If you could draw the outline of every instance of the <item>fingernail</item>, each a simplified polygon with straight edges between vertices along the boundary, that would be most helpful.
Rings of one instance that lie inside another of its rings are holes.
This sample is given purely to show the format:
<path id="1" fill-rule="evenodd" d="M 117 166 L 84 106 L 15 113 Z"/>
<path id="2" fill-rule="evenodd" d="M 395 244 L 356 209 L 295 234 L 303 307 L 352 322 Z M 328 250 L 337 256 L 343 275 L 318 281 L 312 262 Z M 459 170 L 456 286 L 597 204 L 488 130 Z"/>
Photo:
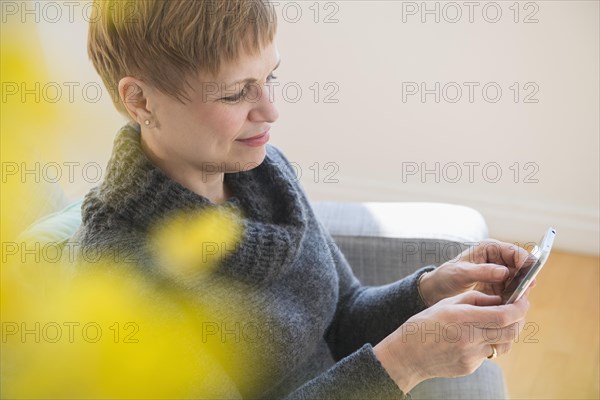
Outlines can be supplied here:
<path id="1" fill-rule="evenodd" d="M 508 271 L 506 268 L 500 267 L 498 267 L 493 270 L 492 274 L 495 279 L 501 279 L 505 277 Z"/>

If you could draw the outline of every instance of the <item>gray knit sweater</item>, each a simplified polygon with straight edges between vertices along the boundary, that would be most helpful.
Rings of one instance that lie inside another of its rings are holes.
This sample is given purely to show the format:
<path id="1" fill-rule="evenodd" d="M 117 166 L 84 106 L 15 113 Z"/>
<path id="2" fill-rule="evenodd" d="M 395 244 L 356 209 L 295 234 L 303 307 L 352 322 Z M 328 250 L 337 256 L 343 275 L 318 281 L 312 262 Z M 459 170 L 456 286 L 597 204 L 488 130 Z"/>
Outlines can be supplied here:
<path id="1" fill-rule="evenodd" d="M 281 334 L 270 336 L 268 345 L 246 341 L 238 345 L 240 363 L 227 363 L 232 376 L 244 376 L 240 371 L 252 371 L 253 386 L 239 381 L 239 387 L 253 387 L 252 391 L 244 392 L 234 387 L 223 389 L 224 397 L 249 398 L 325 399 L 404 399 L 405 395 L 390 377 L 374 355 L 373 347 L 410 317 L 425 308 L 418 294 L 416 283 L 419 276 L 433 267 L 426 267 L 398 282 L 378 287 L 363 286 L 353 274 L 344 256 L 314 213 L 289 161 L 276 147 L 267 144 L 265 161 L 252 170 L 224 175 L 233 195 L 226 203 L 218 205 L 178 184 L 151 163 L 141 150 L 139 126 L 126 125 L 118 132 L 104 181 L 86 195 L 82 208 L 83 224 L 73 239 L 82 249 L 114 253 L 115 249 L 127 251 L 127 257 L 148 276 L 159 276 L 155 251 L 146 241 L 149 228 L 174 210 L 196 210 L 206 207 L 231 207 L 242 212 L 243 236 L 238 246 L 221 261 L 213 275 L 214 281 L 235 282 L 227 295 L 229 303 L 242 302 L 246 308 L 260 311 Z M 211 285 L 205 280 L 176 282 L 198 296 L 208 293 Z M 260 353 L 261 364 L 245 365 L 243 354 Z"/>

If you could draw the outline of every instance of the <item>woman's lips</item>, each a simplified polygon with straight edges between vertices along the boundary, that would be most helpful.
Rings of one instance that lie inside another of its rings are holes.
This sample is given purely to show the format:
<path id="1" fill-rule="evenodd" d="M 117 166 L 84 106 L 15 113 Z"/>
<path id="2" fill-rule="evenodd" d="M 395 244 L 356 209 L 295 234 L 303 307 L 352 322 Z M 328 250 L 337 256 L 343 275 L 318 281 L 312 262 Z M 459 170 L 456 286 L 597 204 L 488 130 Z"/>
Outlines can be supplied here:
<path id="1" fill-rule="evenodd" d="M 238 139 L 239 142 L 249 146 L 256 147 L 261 146 L 268 142 L 268 141 L 270 137 L 270 129 L 259 135 L 251 138 L 245 139 Z"/>

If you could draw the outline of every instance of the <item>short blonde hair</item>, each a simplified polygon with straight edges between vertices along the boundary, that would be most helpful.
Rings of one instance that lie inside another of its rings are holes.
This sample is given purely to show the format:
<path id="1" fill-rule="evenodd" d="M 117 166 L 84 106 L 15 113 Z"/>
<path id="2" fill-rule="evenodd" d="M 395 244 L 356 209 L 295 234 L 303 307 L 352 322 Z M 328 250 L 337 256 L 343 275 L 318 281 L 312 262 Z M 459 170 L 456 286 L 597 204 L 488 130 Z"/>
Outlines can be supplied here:
<path id="1" fill-rule="evenodd" d="M 255 55 L 265 46 L 272 42 L 277 28 L 277 19 L 274 9 L 268 0 L 94 0 L 88 35 L 88 54 L 96 70 L 111 93 L 116 108 L 126 117 L 130 118 L 119 97 L 117 88 L 119 80 L 126 76 L 133 76 L 150 84 L 162 92 L 180 100 L 187 99 L 185 92 L 186 79 L 194 74 L 204 73 L 216 78 L 223 63 L 234 62 L 240 58 L 242 51 L 250 55 Z"/>

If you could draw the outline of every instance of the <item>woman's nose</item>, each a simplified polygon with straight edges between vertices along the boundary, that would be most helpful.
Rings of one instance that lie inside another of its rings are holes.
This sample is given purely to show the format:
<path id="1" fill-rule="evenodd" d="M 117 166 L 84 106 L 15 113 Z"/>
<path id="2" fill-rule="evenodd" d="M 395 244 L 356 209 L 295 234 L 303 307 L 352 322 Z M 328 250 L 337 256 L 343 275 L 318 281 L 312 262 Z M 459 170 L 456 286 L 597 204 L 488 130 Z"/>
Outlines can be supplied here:
<path id="1" fill-rule="evenodd" d="M 256 121 L 261 121 L 274 122 L 278 119 L 279 115 L 275 102 L 275 92 L 274 94 L 275 87 L 271 85 L 267 84 L 260 88 L 259 93 L 254 102 L 254 105 L 249 114 L 249 119 Z"/>

